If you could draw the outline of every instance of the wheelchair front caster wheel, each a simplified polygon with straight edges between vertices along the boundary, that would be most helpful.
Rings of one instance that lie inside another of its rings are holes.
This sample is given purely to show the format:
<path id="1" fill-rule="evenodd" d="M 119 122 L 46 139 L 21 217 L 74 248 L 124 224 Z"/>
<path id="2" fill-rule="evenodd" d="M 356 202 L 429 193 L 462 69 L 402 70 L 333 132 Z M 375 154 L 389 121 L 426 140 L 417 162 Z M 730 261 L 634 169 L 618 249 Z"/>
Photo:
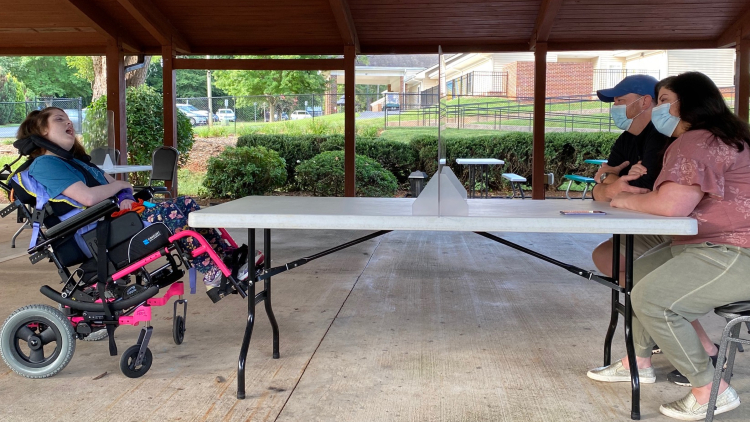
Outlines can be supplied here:
<path id="1" fill-rule="evenodd" d="M 173 338 L 174 342 L 178 345 L 182 344 L 184 338 L 184 334 L 186 330 L 185 327 L 185 319 L 181 316 L 176 316 L 173 321 Z"/>
<path id="2" fill-rule="evenodd" d="M 141 345 L 135 345 L 128 348 L 122 355 L 120 361 L 120 368 L 122 373 L 129 378 L 137 378 L 143 376 L 150 368 L 152 364 L 152 353 L 147 347 L 140 365 L 136 366 L 137 359 Z"/>

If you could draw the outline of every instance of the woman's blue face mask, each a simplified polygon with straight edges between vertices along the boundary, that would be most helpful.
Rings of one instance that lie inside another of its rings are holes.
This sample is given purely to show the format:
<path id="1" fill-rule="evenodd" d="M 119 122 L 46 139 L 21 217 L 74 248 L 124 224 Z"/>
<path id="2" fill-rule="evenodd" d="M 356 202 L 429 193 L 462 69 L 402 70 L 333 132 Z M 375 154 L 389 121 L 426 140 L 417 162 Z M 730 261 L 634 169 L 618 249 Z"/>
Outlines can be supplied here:
<path id="1" fill-rule="evenodd" d="M 678 117 L 673 115 L 669 112 L 671 105 L 679 101 L 679 99 L 672 103 L 665 103 L 655 107 L 652 110 L 651 120 L 658 132 L 671 137 L 678 125 L 681 119 Z"/>
<path id="2" fill-rule="evenodd" d="M 627 131 L 633 123 L 633 120 L 646 110 L 643 110 L 632 118 L 627 118 L 627 107 L 628 107 L 642 98 L 643 98 L 643 95 L 632 102 L 628 104 L 624 105 L 615 105 L 611 106 L 610 111 L 611 116 L 616 126 L 621 129 Z"/>

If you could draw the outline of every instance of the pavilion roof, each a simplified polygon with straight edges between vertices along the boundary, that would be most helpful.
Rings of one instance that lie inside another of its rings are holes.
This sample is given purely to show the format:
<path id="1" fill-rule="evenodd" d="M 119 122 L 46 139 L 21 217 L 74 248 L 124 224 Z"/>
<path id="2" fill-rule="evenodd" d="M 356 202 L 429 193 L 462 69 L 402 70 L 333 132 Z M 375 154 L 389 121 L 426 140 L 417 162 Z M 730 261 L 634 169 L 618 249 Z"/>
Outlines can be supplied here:
<path id="1" fill-rule="evenodd" d="M 707 48 L 731 46 L 739 37 L 750 38 L 750 4 L 744 0 L 350 0 L 294 0 L 272 1 L 220 0 L 0 0 L 0 55 L 85 55 L 104 54 L 108 41 L 118 39 L 127 53 L 160 54 L 162 46 L 171 40 L 178 54 L 206 55 L 275 54 L 341 54 L 345 45 L 356 45 L 360 54 L 433 54 L 440 44 L 445 52 L 482 52 L 529 51 L 536 42 L 547 42 L 548 51 L 642 49 Z"/>

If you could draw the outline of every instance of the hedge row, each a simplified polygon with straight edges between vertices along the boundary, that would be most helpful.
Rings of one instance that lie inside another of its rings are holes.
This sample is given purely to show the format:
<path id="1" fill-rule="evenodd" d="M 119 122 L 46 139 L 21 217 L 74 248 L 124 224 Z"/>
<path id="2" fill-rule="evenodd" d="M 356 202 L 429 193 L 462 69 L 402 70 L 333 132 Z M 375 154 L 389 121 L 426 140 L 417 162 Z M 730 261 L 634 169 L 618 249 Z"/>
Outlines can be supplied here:
<path id="1" fill-rule="evenodd" d="M 468 180 L 468 168 L 455 163 L 456 158 L 498 158 L 506 161 L 504 166 L 490 168 L 490 188 L 498 188 L 504 182 L 500 174 L 508 172 L 526 176 L 531 183 L 532 134 L 527 132 L 501 132 L 496 135 L 454 138 L 444 138 L 447 161 L 457 176 L 464 182 Z M 563 183 L 562 176 L 566 174 L 579 174 L 593 176 L 596 166 L 584 163 L 585 159 L 606 158 L 618 134 L 606 132 L 594 132 L 590 133 L 570 132 L 566 133 L 547 133 L 545 151 L 545 173 L 554 173 L 557 187 Z M 412 171 L 421 170 L 431 175 L 437 170 L 437 136 L 416 136 L 408 142 L 389 141 L 376 138 L 357 138 L 356 143 L 357 153 L 373 159 L 395 175 L 399 183 L 404 184 L 408 181 L 408 176 Z M 250 134 L 239 138 L 237 146 L 262 146 L 276 151 L 285 159 L 289 182 L 295 180 L 294 170 L 297 165 L 325 151 L 343 150 L 344 140 L 342 135 L 318 136 L 299 136 Z"/>

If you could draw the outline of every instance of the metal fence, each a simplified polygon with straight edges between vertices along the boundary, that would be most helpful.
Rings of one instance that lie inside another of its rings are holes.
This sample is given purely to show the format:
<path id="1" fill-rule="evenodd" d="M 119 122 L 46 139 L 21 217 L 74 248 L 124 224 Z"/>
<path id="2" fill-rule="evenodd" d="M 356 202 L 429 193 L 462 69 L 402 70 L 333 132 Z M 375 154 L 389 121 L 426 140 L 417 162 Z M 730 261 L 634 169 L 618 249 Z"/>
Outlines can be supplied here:
<path id="1" fill-rule="evenodd" d="M 447 128 L 466 129 L 512 130 L 531 131 L 533 123 L 533 98 L 529 97 L 512 98 L 506 97 L 472 96 L 456 96 L 447 101 L 447 119 L 446 124 Z M 546 126 L 548 131 L 618 131 L 610 119 L 609 112 L 610 104 L 592 98 L 591 94 L 578 96 L 548 97 L 545 101 Z M 384 110 L 384 127 L 438 127 L 438 107 L 433 106 Z M 424 94 L 410 94 L 416 96 L 421 96 Z M 405 102 L 409 103 L 408 94 Z"/>
<path id="2" fill-rule="evenodd" d="M 208 97 L 186 98 L 177 98 L 177 109 L 190 117 L 192 122 L 197 126 L 209 124 L 207 118 L 210 112 L 212 119 L 212 123 L 224 124 L 242 122 L 251 122 L 258 123 L 290 120 L 313 119 L 321 116 L 343 112 L 343 102 L 337 94 L 293 94 L 287 95 L 212 97 L 209 102 Z M 199 116 L 203 116 L 202 120 Z"/>
<path id="3" fill-rule="evenodd" d="M 507 95 L 508 76 L 508 72 L 496 72 L 474 71 L 453 79 L 446 82 L 446 94 L 449 99 L 460 96 L 482 96 L 501 97 Z M 437 104 L 439 96 L 438 87 L 436 86 L 423 91 L 419 95 L 419 97 L 409 96 L 402 103 L 408 106 L 408 108 L 425 107 Z"/>
<path id="4" fill-rule="evenodd" d="M 32 101 L 20 102 L 0 102 L 0 125 L 6 125 L 11 124 L 16 125 L 21 123 L 31 111 L 40 110 L 46 107 L 57 107 L 62 109 L 66 112 L 73 123 L 76 131 L 80 133 L 84 116 L 84 112 L 82 106 L 82 98 L 41 98 Z"/>
<path id="5" fill-rule="evenodd" d="M 660 70 L 634 69 L 593 69 L 593 88 L 592 92 L 599 90 L 613 87 L 623 79 L 628 76 L 638 74 L 643 74 L 650 75 L 659 80 L 661 79 Z"/>

